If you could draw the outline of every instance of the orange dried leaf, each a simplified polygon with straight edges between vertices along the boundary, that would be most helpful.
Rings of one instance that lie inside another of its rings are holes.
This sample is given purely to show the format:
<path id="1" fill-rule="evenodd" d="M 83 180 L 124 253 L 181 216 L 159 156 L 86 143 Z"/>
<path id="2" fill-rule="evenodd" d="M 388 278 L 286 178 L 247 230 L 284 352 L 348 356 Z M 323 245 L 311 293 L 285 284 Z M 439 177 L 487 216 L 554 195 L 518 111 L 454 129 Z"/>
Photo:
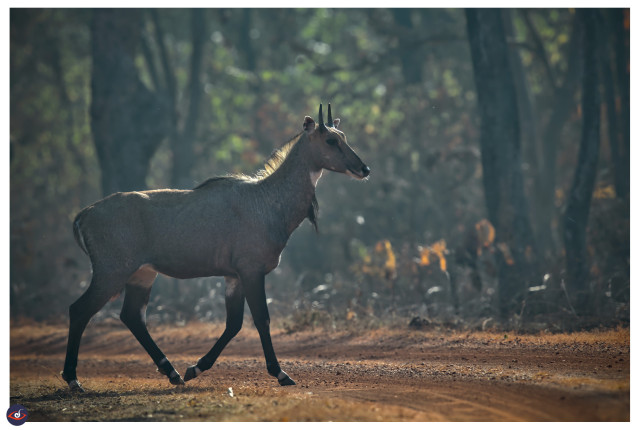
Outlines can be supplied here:
<path id="1" fill-rule="evenodd" d="M 446 241 L 443 239 L 440 240 L 431 245 L 431 247 L 435 253 L 439 254 L 443 254 L 446 250 Z"/>
<path id="2" fill-rule="evenodd" d="M 446 242 L 443 238 L 441 240 L 433 244 L 432 247 L 433 252 L 438 256 L 440 264 L 440 267 L 442 271 L 446 271 L 446 267 L 447 268 L 445 255 L 446 249 Z"/>
<path id="3" fill-rule="evenodd" d="M 486 219 L 481 219 L 475 226 L 480 244 L 484 247 L 488 247 L 494 242 L 495 238 L 495 229 L 491 223 L 491 222 Z"/>
<path id="4" fill-rule="evenodd" d="M 442 240 L 436 242 L 430 246 L 421 249 L 420 260 L 420 266 L 426 266 L 430 265 L 432 261 L 438 260 L 440 267 L 442 271 L 446 271 L 446 260 L 445 256 L 446 248 L 446 242 L 443 238 Z"/>
<path id="5" fill-rule="evenodd" d="M 440 265 L 441 271 L 445 272 L 447 270 L 447 266 L 446 259 L 443 257 L 441 257 L 440 260 Z"/>
<path id="6" fill-rule="evenodd" d="M 515 263 L 511 254 L 509 246 L 505 242 L 501 242 L 497 244 L 497 246 L 500 250 L 502 253 L 504 258 L 507 265 L 514 265 Z"/>
<path id="7" fill-rule="evenodd" d="M 427 266 L 431 263 L 429 257 L 430 251 L 428 247 L 426 247 L 420 249 L 420 265 L 423 266 Z"/>
<path id="8" fill-rule="evenodd" d="M 384 247 L 386 251 L 387 257 L 384 267 L 388 270 L 391 271 L 395 271 L 396 269 L 396 258 L 391 246 L 390 242 L 386 239 L 384 242 Z"/>
<path id="9" fill-rule="evenodd" d="M 615 190 L 612 184 L 607 186 L 601 186 L 595 189 L 593 193 L 593 198 L 596 199 L 612 199 L 616 197 Z"/>
<path id="10" fill-rule="evenodd" d="M 375 247 L 375 252 L 380 253 L 382 253 L 384 249 L 384 245 L 383 241 L 378 241 Z"/>

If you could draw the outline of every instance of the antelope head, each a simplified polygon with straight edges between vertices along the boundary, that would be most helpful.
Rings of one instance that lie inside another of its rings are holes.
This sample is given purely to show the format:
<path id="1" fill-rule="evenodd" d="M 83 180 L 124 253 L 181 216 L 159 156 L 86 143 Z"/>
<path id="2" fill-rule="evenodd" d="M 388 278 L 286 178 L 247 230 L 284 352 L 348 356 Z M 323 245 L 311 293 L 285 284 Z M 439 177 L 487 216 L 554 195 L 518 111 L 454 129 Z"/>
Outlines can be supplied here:
<path id="1" fill-rule="evenodd" d="M 303 127 L 309 138 L 313 162 L 315 168 L 318 174 L 324 169 L 346 174 L 357 179 L 363 179 L 369 175 L 370 169 L 358 156 L 348 144 L 346 136 L 342 131 L 338 129 L 340 119 L 332 119 L 331 104 L 328 105 L 328 114 L 327 123 L 324 124 L 322 104 L 320 104 L 319 111 L 319 122 L 317 125 L 311 117 L 306 116 L 304 120 Z"/>

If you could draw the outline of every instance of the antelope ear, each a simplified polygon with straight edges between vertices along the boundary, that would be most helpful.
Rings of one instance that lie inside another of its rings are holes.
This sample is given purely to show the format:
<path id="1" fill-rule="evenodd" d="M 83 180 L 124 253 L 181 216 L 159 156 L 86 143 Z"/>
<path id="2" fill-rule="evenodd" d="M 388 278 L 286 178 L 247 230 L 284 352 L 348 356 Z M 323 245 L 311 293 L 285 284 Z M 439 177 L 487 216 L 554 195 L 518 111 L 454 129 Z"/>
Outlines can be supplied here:
<path id="1" fill-rule="evenodd" d="M 315 129 L 315 122 L 311 117 L 307 116 L 305 116 L 303 124 L 303 130 L 307 132 L 308 133 L 312 133 Z"/>
<path id="2" fill-rule="evenodd" d="M 333 127 L 337 129 L 340 123 L 340 119 L 338 118 L 337 118 L 333 120 Z"/>

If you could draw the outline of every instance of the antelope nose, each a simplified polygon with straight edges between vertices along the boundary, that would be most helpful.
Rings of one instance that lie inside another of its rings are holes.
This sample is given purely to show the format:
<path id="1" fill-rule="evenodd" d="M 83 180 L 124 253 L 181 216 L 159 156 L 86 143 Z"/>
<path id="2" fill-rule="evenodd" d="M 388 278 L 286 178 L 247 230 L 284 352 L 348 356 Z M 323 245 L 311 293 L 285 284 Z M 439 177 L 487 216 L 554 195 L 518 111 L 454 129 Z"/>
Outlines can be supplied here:
<path id="1" fill-rule="evenodd" d="M 369 167 L 365 165 L 362 169 L 362 171 L 363 177 L 367 177 L 370 173 L 370 171 L 371 171 Z"/>

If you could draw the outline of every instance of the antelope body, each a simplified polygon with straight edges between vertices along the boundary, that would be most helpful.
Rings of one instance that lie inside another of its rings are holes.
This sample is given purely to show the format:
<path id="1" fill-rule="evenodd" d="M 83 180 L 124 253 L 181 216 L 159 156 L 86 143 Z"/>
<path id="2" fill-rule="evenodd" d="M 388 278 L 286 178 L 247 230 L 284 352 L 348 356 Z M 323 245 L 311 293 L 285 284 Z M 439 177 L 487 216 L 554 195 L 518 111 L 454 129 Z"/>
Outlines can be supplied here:
<path id="1" fill-rule="evenodd" d="M 339 119 L 332 121 L 330 104 L 328 110 L 328 123 L 324 124 L 320 104 L 318 125 L 311 117 L 305 117 L 302 132 L 278 150 L 256 176 L 217 177 L 208 180 L 192 190 L 156 190 L 113 194 L 82 210 L 75 219 L 73 227 L 76 240 L 91 260 L 93 272 L 90 287 L 69 309 L 70 324 L 66 358 L 62 376 L 72 390 L 84 391 L 77 379 L 76 370 L 80 338 L 91 317 L 112 297 L 125 292 L 121 319 L 149 354 L 161 373 L 165 374 L 173 385 L 183 384 L 211 367 L 228 342 L 238 333 L 242 326 L 245 298 L 248 304 L 261 340 L 269 374 L 277 378 L 281 386 L 296 384 L 279 366 L 270 338 L 269 317 L 264 287 L 264 277 L 278 265 L 281 253 L 293 232 L 307 216 L 314 225 L 316 213 L 315 186 L 324 168 L 362 179 L 369 175 L 370 170 L 348 145 L 344 134 L 338 129 Z M 226 283 L 226 328 L 211 350 L 186 371 L 184 381 L 150 336 L 146 327 L 146 309 L 152 284 L 158 273 L 181 279 L 224 275 Z"/>

